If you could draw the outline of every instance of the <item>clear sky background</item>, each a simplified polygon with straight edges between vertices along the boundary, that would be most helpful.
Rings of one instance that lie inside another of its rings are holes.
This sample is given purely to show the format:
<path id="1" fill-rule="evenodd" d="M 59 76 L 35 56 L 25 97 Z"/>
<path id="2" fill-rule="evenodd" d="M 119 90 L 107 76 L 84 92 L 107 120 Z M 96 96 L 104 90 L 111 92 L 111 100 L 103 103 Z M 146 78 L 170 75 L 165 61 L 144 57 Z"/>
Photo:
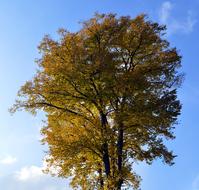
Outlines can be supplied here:
<path id="1" fill-rule="evenodd" d="M 137 165 L 137 170 L 143 179 L 141 186 L 143 190 L 199 190 L 199 110 L 199 67 L 198 63 L 199 47 L 199 0 L 177 0 L 173 1 L 151 0 L 42 0 L 0 0 L 0 189 L 5 190 L 70 190 L 67 179 L 59 179 L 44 175 L 41 171 L 43 167 L 42 160 L 45 154 L 46 147 L 41 145 L 39 141 L 41 137 L 39 131 L 42 125 L 43 114 L 41 113 L 34 117 L 27 113 L 23 112 L 19 112 L 12 116 L 8 112 L 8 108 L 13 104 L 20 86 L 27 80 L 31 79 L 35 73 L 36 67 L 34 60 L 39 57 L 37 47 L 45 34 L 49 34 L 56 39 L 57 36 L 56 31 L 60 28 L 65 28 L 71 31 L 77 31 L 81 26 L 78 21 L 83 21 L 88 19 L 93 16 L 96 11 L 100 13 L 108 13 L 112 12 L 121 15 L 129 15 L 133 17 L 141 13 L 147 13 L 150 19 L 168 25 L 167 38 L 171 43 L 172 46 L 176 46 L 183 58 L 182 60 L 183 70 L 186 74 L 186 79 L 182 87 L 179 91 L 179 97 L 183 105 L 182 113 L 179 119 L 180 123 L 176 128 L 175 133 L 177 137 L 174 141 L 168 143 L 168 147 L 173 150 L 178 156 L 175 160 L 176 164 L 170 167 L 157 160 L 150 166 L 143 164 Z"/>

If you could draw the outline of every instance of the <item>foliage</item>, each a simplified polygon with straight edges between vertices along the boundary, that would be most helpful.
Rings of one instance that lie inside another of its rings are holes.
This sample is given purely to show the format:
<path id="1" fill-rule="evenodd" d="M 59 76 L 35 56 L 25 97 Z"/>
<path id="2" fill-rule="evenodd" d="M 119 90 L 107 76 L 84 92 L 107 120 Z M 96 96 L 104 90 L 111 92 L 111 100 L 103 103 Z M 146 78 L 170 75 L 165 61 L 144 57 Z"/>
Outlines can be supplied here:
<path id="1" fill-rule="evenodd" d="M 167 164 L 172 165 L 174 156 L 172 152 L 167 149 L 163 142 L 164 138 L 169 139 L 174 139 L 173 129 L 182 106 L 177 98 L 177 90 L 182 80 L 182 76 L 179 72 L 181 58 L 175 48 L 171 48 L 169 43 L 163 38 L 165 27 L 148 20 L 145 15 L 140 15 L 133 19 L 129 17 L 118 17 L 112 14 L 96 14 L 95 17 L 83 23 L 83 28 L 75 33 L 70 32 L 60 29 L 60 41 L 55 41 L 48 36 L 45 37 L 39 47 L 43 57 L 38 60 L 39 70 L 32 80 L 25 83 L 19 92 L 19 99 L 13 107 L 12 112 L 22 108 L 34 114 L 37 110 L 43 110 L 47 115 L 47 124 L 42 130 L 43 142 L 48 144 L 49 148 L 48 167 L 47 172 L 50 172 L 50 167 L 57 167 L 59 177 L 72 177 L 71 185 L 75 189 L 80 188 L 84 190 L 105 189 L 113 190 L 130 187 L 139 188 L 140 177 L 133 170 L 133 163 L 137 161 L 145 161 L 150 165 L 155 158 L 160 158 Z"/>

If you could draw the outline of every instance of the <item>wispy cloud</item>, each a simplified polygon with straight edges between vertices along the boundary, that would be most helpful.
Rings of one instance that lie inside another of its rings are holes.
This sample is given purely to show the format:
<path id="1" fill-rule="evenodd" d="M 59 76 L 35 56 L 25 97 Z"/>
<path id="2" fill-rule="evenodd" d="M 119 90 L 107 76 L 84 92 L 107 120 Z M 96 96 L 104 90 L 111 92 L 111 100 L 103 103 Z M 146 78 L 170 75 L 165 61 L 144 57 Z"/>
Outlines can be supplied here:
<path id="1" fill-rule="evenodd" d="M 162 23 L 166 23 L 170 15 L 171 11 L 173 7 L 174 6 L 170 3 L 172 2 L 167 1 L 165 2 L 161 5 L 161 7 L 159 13 L 159 18 Z"/>
<path id="2" fill-rule="evenodd" d="M 193 181 L 192 186 L 192 190 L 198 190 L 199 188 L 199 176 L 196 176 L 194 180 Z"/>
<path id="3" fill-rule="evenodd" d="M 6 156 L 2 158 L 0 158 L 0 164 L 6 165 L 10 165 L 16 162 L 17 160 L 17 158 L 9 155 Z"/>
<path id="4" fill-rule="evenodd" d="M 171 34 L 180 32 L 181 33 L 187 34 L 193 31 L 195 25 L 197 21 L 192 10 L 188 10 L 185 17 L 181 19 L 181 18 L 176 19 L 172 14 L 174 10 L 175 6 L 170 1 L 167 1 L 163 2 L 159 10 L 159 19 L 161 23 L 166 25 L 167 27 L 167 31 L 169 35 Z"/>

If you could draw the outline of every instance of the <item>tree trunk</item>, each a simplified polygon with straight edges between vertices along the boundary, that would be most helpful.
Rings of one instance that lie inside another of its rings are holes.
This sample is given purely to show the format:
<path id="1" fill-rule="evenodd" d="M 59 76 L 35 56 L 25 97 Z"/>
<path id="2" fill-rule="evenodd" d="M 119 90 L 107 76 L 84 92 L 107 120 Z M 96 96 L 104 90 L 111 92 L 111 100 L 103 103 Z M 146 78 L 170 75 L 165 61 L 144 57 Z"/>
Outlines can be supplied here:
<path id="1" fill-rule="evenodd" d="M 106 176 L 109 177 L 110 173 L 110 163 L 109 156 L 108 145 L 106 137 L 105 140 L 103 144 L 102 144 L 103 160 L 104 165 L 105 169 Z M 106 115 L 103 113 L 101 113 L 101 118 L 102 130 L 106 133 L 106 129 L 107 121 Z M 106 136 L 108 134 L 103 134 Z"/>
<path id="2" fill-rule="evenodd" d="M 120 124 L 118 134 L 117 146 L 118 162 L 117 161 L 119 176 L 118 185 L 117 189 L 120 190 L 121 190 L 121 189 L 123 182 L 122 172 L 123 158 L 123 124 Z"/>

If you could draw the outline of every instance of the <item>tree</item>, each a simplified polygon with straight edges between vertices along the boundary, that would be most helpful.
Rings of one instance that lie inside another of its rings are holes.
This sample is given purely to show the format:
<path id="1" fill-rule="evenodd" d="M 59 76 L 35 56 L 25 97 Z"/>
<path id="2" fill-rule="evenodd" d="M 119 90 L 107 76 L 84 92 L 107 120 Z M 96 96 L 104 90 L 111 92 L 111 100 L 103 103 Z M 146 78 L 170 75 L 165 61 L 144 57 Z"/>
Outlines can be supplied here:
<path id="1" fill-rule="evenodd" d="M 133 19 L 129 17 L 118 17 L 113 14 L 97 14 L 83 25 L 82 29 L 74 33 L 63 30 L 59 30 L 60 40 L 56 41 L 47 36 L 43 40 L 39 46 L 42 56 L 38 61 L 39 69 L 33 79 L 25 83 L 21 88 L 18 94 L 19 98 L 11 110 L 24 109 L 34 114 L 38 109 L 46 112 L 47 122 L 42 130 L 43 142 L 48 144 L 49 148 L 47 163 L 48 167 L 46 171 L 50 172 L 50 167 L 56 167 L 59 177 L 72 177 L 71 185 L 75 189 L 92 190 L 96 189 L 107 190 L 119 190 L 130 187 L 139 188 L 140 177 L 133 171 L 133 164 L 138 161 L 144 161 L 151 164 L 154 159 L 160 158 L 167 164 L 172 165 L 174 156 L 163 143 L 163 139 L 174 139 L 173 131 L 182 106 L 177 98 L 177 89 L 181 83 L 183 76 L 179 71 L 181 58 L 176 49 L 171 47 L 164 37 L 165 27 L 148 20 L 145 15 L 140 15 Z"/>

